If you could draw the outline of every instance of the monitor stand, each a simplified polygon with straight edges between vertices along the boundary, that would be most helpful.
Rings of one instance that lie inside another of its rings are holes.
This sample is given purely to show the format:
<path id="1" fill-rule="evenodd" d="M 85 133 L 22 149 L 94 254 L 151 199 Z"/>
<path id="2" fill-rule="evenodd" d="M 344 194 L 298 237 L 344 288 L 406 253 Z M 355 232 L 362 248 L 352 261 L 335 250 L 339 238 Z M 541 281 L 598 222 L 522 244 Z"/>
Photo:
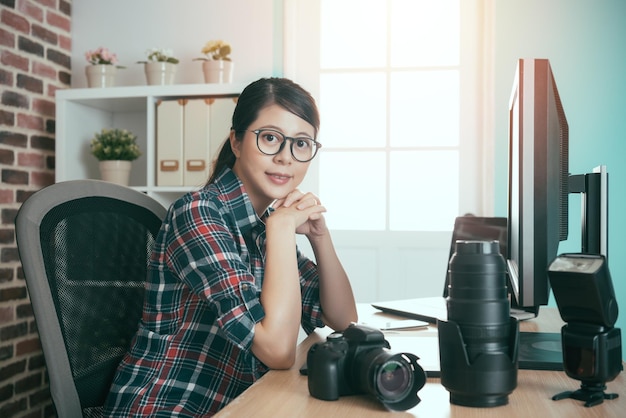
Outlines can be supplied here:
<path id="1" fill-rule="evenodd" d="M 531 312 L 524 310 L 511 307 L 510 310 L 510 316 L 514 317 L 515 318 L 519 320 L 517 321 L 522 321 L 536 318 L 537 314 L 535 312 Z"/>
<path id="2" fill-rule="evenodd" d="M 564 371 L 561 342 L 561 333 L 525 332 L 520 332 L 518 351 L 518 365 L 519 369 L 534 370 L 545 370 Z"/>
<path id="3" fill-rule="evenodd" d="M 561 341 L 561 332 L 540 332 L 520 331 L 519 335 L 518 354 L 518 368 L 530 370 L 545 370 L 564 371 L 563 364 Z M 538 316 L 540 307 L 521 307 L 511 304 L 510 311 L 510 315 L 521 321 L 532 319 Z"/>

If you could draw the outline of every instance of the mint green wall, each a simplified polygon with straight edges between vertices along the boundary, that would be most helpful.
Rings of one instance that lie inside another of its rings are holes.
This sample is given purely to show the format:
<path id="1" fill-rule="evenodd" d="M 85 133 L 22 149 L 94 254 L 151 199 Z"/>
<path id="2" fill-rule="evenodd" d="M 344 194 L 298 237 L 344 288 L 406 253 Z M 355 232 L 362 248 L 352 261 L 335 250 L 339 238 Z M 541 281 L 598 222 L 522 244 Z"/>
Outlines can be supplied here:
<path id="1" fill-rule="evenodd" d="M 605 164 L 609 173 L 609 217 L 610 221 L 609 244 L 609 265 L 621 312 L 617 325 L 622 329 L 623 347 L 626 330 L 626 200 L 626 64 L 626 0 L 509 0 L 496 2 L 495 42 L 496 168 L 496 215 L 505 216 L 507 193 L 506 175 L 507 171 L 507 117 L 508 103 L 517 58 L 549 58 L 569 124 L 570 138 L 570 172 L 574 174 L 587 172 L 597 165 Z M 569 239 L 561 244 L 558 252 L 580 252 L 580 197 L 570 196 Z"/>

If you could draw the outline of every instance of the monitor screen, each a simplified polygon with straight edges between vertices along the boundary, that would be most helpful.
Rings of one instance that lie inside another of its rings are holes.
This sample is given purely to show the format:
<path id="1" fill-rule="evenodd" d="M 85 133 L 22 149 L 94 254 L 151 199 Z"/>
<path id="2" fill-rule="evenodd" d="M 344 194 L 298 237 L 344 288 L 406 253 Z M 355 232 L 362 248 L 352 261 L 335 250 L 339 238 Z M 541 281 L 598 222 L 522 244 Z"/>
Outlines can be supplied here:
<path id="1" fill-rule="evenodd" d="M 519 59 L 509 105 L 509 167 L 508 214 L 508 255 L 507 260 L 511 290 L 514 297 L 512 301 L 513 306 L 537 313 L 540 305 L 547 305 L 549 298 L 549 283 L 547 275 L 547 267 L 557 255 L 559 241 L 567 239 L 568 205 L 568 126 L 550 64 L 547 59 Z"/>

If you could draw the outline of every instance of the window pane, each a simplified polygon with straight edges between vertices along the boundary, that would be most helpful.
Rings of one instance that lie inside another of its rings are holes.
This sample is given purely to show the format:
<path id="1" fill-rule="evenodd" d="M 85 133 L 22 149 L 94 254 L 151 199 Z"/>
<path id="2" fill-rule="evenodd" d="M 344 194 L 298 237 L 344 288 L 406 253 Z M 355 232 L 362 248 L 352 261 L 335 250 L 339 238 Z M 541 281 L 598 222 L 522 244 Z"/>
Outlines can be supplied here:
<path id="1" fill-rule="evenodd" d="M 320 78 L 320 108 L 322 124 L 320 140 L 324 147 L 384 147 L 386 142 L 386 78 L 384 73 L 375 73 L 341 74 L 322 74 Z"/>
<path id="2" fill-rule="evenodd" d="M 460 48 L 460 29 L 459 0 L 393 0 L 391 11 L 391 65 L 395 67 L 422 66 L 454 66 L 459 65 Z"/>
<path id="3" fill-rule="evenodd" d="M 459 182 L 459 161 L 458 151 L 396 151 L 391 153 L 390 160 L 390 230 L 435 231 L 445 231 L 451 229 L 459 210 L 458 194 Z"/>
<path id="4" fill-rule="evenodd" d="M 320 65 L 322 69 L 331 68 L 382 67 L 386 65 L 386 21 L 387 9 L 386 2 L 378 0 L 321 0 Z"/>
<path id="5" fill-rule="evenodd" d="M 458 146 L 459 138 L 459 76 L 457 70 L 396 72 L 391 74 L 391 119 L 390 123 L 391 141 L 391 146 Z"/>
<path id="6" fill-rule="evenodd" d="M 327 207 L 328 211 L 325 216 L 329 229 L 356 230 L 384 230 L 386 205 L 385 190 L 385 152 L 366 152 L 362 153 L 344 152 L 321 152 L 320 157 L 320 170 L 323 174 L 320 178 L 320 198 L 323 205 Z"/>

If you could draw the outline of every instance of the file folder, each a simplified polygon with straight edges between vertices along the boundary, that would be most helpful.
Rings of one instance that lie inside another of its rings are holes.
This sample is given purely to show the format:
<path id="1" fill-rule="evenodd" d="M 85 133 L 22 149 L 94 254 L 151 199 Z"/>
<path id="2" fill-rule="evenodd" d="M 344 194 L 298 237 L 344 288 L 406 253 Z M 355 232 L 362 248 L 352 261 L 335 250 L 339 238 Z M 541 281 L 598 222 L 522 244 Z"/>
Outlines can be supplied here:
<path id="1" fill-rule="evenodd" d="M 183 154 L 183 140 L 184 116 L 183 111 L 184 107 L 182 101 L 162 101 L 157 104 L 156 150 L 157 158 L 157 171 L 156 182 L 157 186 L 183 186 L 183 172 L 182 168 Z"/>
<path id="2" fill-rule="evenodd" d="M 232 116 L 236 105 L 237 99 L 236 97 L 215 98 L 210 107 L 210 139 L 210 147 L 209 149 L 212 161 L 216 158 L 225 140 L 228 139 L 232 120 Z"/>
<path id="3" fill-rule="evenodd" d="M 210 166 L 211 157 L 210 152 L 210 127 L 211 123 L 210 108 L 210 104 L 213 99 L 189 99 L 184 107 L 184 128 L 183 151 L 184 158 L 183 177 L 183 186 L 201 187 L 207 180 Z"/>

